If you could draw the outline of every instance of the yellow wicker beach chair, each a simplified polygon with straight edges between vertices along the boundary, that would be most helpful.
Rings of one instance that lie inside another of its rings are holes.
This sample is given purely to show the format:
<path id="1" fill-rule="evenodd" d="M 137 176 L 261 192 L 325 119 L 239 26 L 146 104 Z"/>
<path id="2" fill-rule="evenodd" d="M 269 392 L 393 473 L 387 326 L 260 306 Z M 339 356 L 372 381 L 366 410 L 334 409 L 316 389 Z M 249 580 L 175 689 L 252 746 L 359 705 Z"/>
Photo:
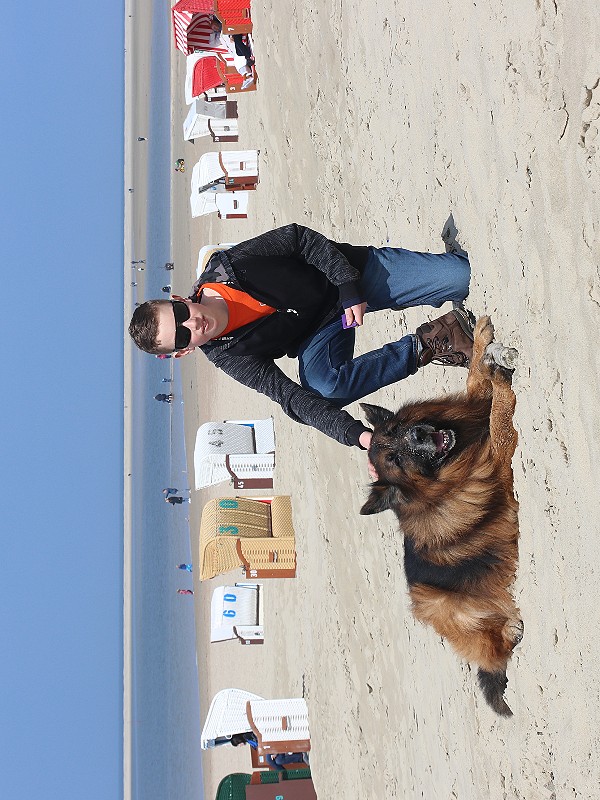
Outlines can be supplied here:
<path id="1" fill-rule="evenodd" d="M 219 498 L 209 501 L 203 509 L 200 531 L 199 551 L 200 577 L 204 580 L 240 567 L 246 579 L 286 577 L 295 577 L 296 567 L 295 537 L 292 519 L 291 498 L 287 496 L 277 496 L 272 498 L 270 503 L 248 498 Z"/>

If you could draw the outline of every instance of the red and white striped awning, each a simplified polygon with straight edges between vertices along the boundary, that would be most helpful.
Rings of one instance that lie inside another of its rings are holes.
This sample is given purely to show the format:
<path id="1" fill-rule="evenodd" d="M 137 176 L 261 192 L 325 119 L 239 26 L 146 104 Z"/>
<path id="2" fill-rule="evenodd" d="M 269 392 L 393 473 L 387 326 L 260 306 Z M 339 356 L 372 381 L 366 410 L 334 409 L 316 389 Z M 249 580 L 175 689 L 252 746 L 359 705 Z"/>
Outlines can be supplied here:
<path id="1" fill-rule="evenodd" d="M 216 6 L 215 0 L 179 0 L 172 9 L 175 44 L 178 49 L 187 55 L 198 49 L 207 49 L 211 33 L 210 22 Z"/>

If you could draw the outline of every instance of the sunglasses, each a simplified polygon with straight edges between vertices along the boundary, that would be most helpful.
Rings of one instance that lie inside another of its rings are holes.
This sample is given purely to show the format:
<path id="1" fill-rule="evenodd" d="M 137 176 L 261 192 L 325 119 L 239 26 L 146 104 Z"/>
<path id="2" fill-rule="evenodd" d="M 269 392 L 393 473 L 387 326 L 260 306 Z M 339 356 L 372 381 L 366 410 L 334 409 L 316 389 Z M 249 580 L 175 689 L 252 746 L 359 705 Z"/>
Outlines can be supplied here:
<path id="1" fill-rule="evenodd" d="M 185 302 L 176 300 L 171 300 L 172 307 L 176 326 L 174 350 L 183 350 L 189 346 L 192 332 L 189 328 L 183 326 L 183 323 L 187 321 L 190 317 L 190 311 L 188 306 Z"/>

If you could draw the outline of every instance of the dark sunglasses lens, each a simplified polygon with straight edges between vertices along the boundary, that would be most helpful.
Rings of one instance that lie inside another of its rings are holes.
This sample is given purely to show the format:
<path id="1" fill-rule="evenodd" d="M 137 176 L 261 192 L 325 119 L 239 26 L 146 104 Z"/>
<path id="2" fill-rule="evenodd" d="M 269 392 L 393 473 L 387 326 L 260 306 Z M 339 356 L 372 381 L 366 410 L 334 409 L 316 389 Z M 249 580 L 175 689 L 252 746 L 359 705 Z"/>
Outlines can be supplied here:
<path id="1" fill-rule="evenodd" d="M 187 348 L 190 343 L 191 337 L 191 332 L 189 328 L 177 326 L 176 330 L 175 339 L 175 350 L 181 350 Z"/>
<path id="2" fill-rule="evenodd" d="M 187 304 L 181 301 L 172 301 L 173 311 L 176 325 L 180 325 L 184 322 L 188 320 L 190 316 L 189 308 Z"/>
<path id="3" fill-rule="evenodd" d="M 182 326 L 190 317 L 190 311 L 188 305 L 181 301 L 172 301 L 173 312 L 176 326 L 175 339 L 175 350 L 185 349 L 189 344 L 191 339 L 191 331 L 187 328 Z"/>

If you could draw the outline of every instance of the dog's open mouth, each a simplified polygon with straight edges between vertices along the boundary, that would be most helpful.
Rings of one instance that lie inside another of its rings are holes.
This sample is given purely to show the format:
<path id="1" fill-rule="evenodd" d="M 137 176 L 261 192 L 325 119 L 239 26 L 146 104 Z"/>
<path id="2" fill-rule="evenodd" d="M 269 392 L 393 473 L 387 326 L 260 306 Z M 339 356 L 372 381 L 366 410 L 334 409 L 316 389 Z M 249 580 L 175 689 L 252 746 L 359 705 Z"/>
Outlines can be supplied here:
<path id="1" fill-rule="evenodd" d="M 451 430 L 441 430 L 439 431 L 432 432 L 431 436 L 436 448 L 436 454 L 443 454 L 449 452 L 454 447 L 456 440 L 455 433 Z"/>

